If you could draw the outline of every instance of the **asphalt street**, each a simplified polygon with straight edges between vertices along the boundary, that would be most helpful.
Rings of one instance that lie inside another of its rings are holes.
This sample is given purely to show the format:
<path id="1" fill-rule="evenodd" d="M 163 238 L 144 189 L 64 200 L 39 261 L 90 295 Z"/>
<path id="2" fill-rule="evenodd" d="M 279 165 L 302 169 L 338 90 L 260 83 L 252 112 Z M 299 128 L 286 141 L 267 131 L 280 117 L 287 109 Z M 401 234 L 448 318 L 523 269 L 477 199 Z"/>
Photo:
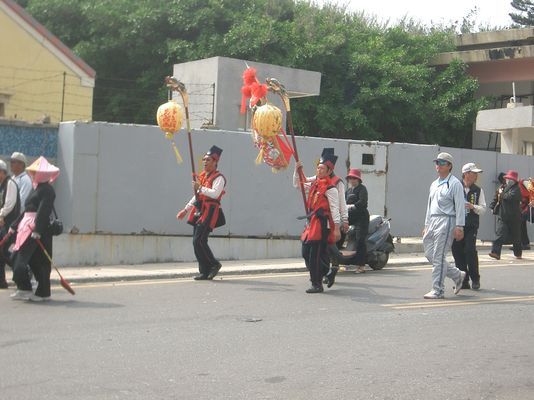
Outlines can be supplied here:
<path id="1" fill-rule="evenodd" d="M 81 284 L 73 297 L 59 287 L 53 289 L 53 302 L 38 304 L 9 300 L 9 291 L 0 291 L 1 331 L 0 399 L 350 399 L 488 399 L 532 400 L 534 396 L 534 260 L 517 261 L 483 261 L 481 268 L 481 291 L 464 290 L 456 297 L 448 280 L 446 300 L 425 300 L 421 297 L 431 288 L 430 266 L 392 267 L 364 274 L 340 273 L 335 286 L 322 294 L 305 294 L 308 283 L 306 273 L 230 276 L 210 282 L 181 279 Z"/>

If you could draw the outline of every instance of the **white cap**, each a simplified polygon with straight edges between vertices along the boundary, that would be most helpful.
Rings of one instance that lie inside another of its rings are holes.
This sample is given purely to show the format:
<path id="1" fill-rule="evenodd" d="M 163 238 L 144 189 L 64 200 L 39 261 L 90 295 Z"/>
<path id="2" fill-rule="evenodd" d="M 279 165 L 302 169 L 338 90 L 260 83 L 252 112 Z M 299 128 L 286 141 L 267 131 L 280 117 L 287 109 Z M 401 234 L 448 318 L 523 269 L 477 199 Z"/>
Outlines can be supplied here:
<path id="1" fill-rule="evenodd" d="M 18 161 L 23 162 L 26 166 L 27 162 L 27 160 L 24 154 L 20 152 L 15 152 L 11 155 L 10 160 L 11 161 L 15 160 Z"/>
<path id="2" fill-rule="evenodd" d="M 477 167 L 478 166 L 474 163 L 466 163 L 462 168 L 462 173 L 472 172 L 477 173 L 483 172 L 483 170 Z"/>
<path id="3" fill-rule="evenodd" d="M 434 162 L 440 160 L 446 161 L 450 163 L 451 164 L 453 164 L 453 158 L 451 154 L 445 152 L 441 152 L 441 154 L 440 152 L 435 160 L 434 158 Z"/>
<path id="4" fill-rule="evenodd" d="M 2 160 L 0 160 L 0 170 L 2 170 L 6 172 L 7 172 L 8 168 L 7 169 L 7 164 Z"/>

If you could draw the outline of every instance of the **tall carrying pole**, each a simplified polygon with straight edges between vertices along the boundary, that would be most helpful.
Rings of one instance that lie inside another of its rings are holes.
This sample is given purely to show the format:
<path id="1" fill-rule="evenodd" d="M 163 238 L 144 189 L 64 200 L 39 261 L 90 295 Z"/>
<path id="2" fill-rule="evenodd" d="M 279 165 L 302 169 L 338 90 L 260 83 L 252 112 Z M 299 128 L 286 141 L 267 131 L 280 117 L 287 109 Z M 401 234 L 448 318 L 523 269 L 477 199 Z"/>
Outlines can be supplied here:
<path id="1" fill-rule="evenodd" d="M 292 117 L 289 97 L 286 91 L 284 86 L 277 80 L 273 78 L 267 78 L 266 82 L 270 90 L 280 96 L 284 104 L 286 110 L 287 122 L 289 130 L 292 140 L 293 149 L 295 161 L 298 163 L 299 159 L 296 142 L 294 130 L 292 121 Z M 308 215 L 307 202 L 306 195 L 304 187 L 305 177 L 301 166 L 297 170 L 299 177 L 299 184 L 306 213 Z"/>
<path id="2" fill-rule="evenodd" d="M 195 169 L 193 152 L 191 130 L 190 124 L 189 109 L 189 97 L 184 84 L 176 79 L 175 77 L 171 77 L 167 76 L 165 79 L 165 83 L 170 90 L 179 92 L 182 98 L 184 106 L 186 122 L 186 127 L 188 140 L 190 159 L 191 163 L 192 179 L 196 181 L 196 176 Z M 196 190 L 195 192 L 193 189 L 195 197 L 197 196 Z"/>

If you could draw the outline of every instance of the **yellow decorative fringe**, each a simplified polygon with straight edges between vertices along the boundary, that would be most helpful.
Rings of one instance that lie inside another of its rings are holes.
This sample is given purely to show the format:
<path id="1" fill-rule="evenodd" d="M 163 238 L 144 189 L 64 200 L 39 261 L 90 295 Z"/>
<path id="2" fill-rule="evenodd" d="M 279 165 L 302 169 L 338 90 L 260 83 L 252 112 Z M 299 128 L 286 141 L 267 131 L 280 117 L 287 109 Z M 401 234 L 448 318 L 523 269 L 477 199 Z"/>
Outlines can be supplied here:
<path id="1" fill-rule="evenodd" d="M 260 148 L 260 150 L 256 159 L 255 162 L 257 165 L 261 164 L 263 159 L 263 148 Z"/>
<path id="2" fill-rule="evenodd" d="M 172 146 L 174 150 L 176 158 L 178 164 L 180 164 L 184 161 L 183 160 L 176 145 L 174 141 L 172 141 Z"/>

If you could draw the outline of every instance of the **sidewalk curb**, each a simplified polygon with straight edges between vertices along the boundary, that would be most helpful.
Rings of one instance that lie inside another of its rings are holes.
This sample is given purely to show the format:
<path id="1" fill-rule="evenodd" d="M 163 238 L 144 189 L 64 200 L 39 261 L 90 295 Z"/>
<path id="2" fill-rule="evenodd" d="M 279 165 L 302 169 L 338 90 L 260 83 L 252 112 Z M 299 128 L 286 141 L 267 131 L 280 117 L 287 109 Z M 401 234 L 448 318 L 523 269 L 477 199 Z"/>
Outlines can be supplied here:
<path id="1" fill-rule="evenodd" d="M 80 277 L 69 279 L 68 276 L 64 276 L 71 284 L 102 283 L 124 282 L 135 281 L 163 280 L 176 279 L 186 279 L 198 275 L 198 272 L 183 271 L 185 272 L 175 271 L 177 272 L 158 273 L 150 274 L 99 276 Z M 281 274 L 286 273 L 300 273 L 307 272 L 306 267 L 292 267 L 282 268 L 278 267 L 276 268 L 240 269 L 226 270 L 228 271 L 221 270 L 214 281 L 220 280 L 221 277 L 233 277 L 243 275 Z M 383 269 L 403 267 L 408 267 L 428 264 L 427 261 L 415 261 L 407 263 L 398 262 L 386 265 Z M 51 283 L 58 286 L 60 282 L 58 278 L 51 278 Z M 376 272 L 371 269 L 368 272 Z M 375 271 L 379 274 L 380 270 Z"/>

